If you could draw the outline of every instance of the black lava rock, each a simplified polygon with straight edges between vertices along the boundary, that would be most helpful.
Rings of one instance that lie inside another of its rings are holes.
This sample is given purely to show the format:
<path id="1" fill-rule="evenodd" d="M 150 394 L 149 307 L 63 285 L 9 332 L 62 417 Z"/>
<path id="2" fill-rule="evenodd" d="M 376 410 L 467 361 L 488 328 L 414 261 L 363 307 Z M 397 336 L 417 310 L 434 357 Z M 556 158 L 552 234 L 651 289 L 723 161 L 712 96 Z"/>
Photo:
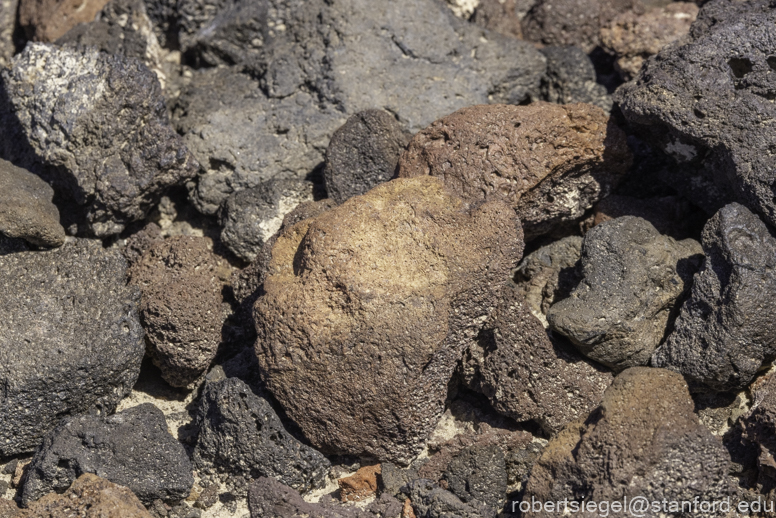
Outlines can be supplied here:
<path id="1" fill-rule="evenodd" d="M 405 493 L 409 495 L 416 515 L 421 518 L 489 518 L 494 516 L 494 511 L 475 501 L 473 506 L 463 502 L 455 495 L 449 491 L 442 489 L 431 481 L 426 479 L 417 479 L 404 488 Z"/>
<path id="2" fill-rule="evenodd" d="M 459 453 L 450 463 L 444 475 L 450 490 L 465 502 L 477 501 L 488 505 L 491 509 L 496 510 L 503 506 L 507 491 L 507 471 L 504 450 L 496 445 L 474 445 Z"/>
<path id="3" fill-rule="evenodd" d="M 592 61 L 581 48 L 574 46 L 548 46 L 539 50 L 547 59 L 547 69 L 541 83 L 540 91 L 542 99 L 553 103 L 566 104 L 583 102 L 599 106 L 607 112 L 611 111 L 613 101 L 607 92 L 606 87 L 596 82 L 596 72 Z"/>

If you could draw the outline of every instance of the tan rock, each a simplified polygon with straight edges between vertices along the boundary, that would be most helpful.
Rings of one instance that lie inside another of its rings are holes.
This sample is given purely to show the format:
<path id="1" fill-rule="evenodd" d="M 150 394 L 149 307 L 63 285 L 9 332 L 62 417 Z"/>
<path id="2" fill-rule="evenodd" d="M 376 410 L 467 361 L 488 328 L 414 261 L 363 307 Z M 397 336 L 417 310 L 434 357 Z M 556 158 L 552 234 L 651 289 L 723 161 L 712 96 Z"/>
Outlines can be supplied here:
<path id="1" fill-rule="evenodd" d="M 416 518 L 413 508 L 411 504 L 411 501 L 408 497 L 403 504 L 401 518 Z"/>
<path id="2" fill-rule="evenodd" d="M 19 4 L 19 22 L 26 32 L 28 39 L 45 42 L 52 42 L 62 36 L 78 24 L 91 22 L 109 0 L 21 0 Z"/>
<path id="3" fill-rule="evenodd" d="M 632 157 L 624 132 L 613 123 L 602 109 L 586 104 L 559 105 L 541 102 L 525 106 L 497 105 L 480 105 L 462 109 L 433 123 L 414 137 L 399 163 L 399 177 L 441 176 L 450 189 L 467 199 L 479 200 L 501 195 L 517 211 L 528 239 L 546 233 L 558 224 L 579 218 L 597 201 L 608 193 L 630 167 Z"/>
<path id="4" fill-rule="evenodd" d="M 0 498 L 0 518 L 15 518 L 19 516 L 20 510 L 15 503 L 9 500 L 4 499 Z"/>
<path id="5" fill-rule="evenodd" d="M 375 495 L 377 490 L 377 478 L 381 471 L 381 464 L 370 466 L 365 466 L 361 468 L 353 475 L 338 480 L 338 484 L 340 489 L 340 497 L 342 502 L 358 502 Z"/>
<path id="6" fill-rule="evenodd" d="M 449 381 L 457 362 L 496 304 L 500 289 L 522 252 L 521 230 L 512 210 L 500 200 L 468 203 L 449 191 L 438 178 L 425 177 L 389 181 L 314 218 L 304 220 L 282 232 L 272 250 L 262 297 L 255 304 L 254 314 L 258 335 L 256 350 L 263 379 L 270 390 L 315 447 L 330 452 L 369 455 L 377 459 L 405 463 L 418 453 L 442 414 Z"/>

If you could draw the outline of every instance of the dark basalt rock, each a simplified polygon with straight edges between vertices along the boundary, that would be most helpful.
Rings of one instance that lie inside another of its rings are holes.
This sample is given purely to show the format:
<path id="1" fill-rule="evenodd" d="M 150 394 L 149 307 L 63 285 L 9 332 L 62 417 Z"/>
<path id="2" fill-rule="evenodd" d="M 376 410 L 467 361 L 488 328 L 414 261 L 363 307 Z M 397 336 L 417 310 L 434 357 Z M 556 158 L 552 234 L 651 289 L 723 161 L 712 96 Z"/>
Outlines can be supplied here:
<path id="1" fill-rule="evenodd" d="M 611 111 L 613 101 L 607 92 L 606 87 L 596 82 L 596 73 L 592 60 L 578 46 L 548 46 L 539 50 L 547 59 L 547 69 L 542 79 L 540 88 L 541 98 L 546 101 L 560 104 L 587 103 L 600 107 L 607 112 Z"/>

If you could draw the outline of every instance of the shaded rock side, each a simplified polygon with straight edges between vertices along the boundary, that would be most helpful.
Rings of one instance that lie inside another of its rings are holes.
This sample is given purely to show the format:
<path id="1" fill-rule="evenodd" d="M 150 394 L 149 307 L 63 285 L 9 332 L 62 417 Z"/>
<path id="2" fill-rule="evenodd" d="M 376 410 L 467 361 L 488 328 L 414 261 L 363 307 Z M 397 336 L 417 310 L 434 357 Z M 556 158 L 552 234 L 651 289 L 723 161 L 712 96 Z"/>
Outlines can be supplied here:
<path id="1" fill-rule="evenodd" d="M 702 243 L 706 259 L 702 268 L 694 277 L 690 296 L 681 308 L 672 332 L 652 358 L 653 365 L 677 371 L 684 375 L 693 390 L 726 391 L 745 388 L 764 364 L 776 358 L 776 334 L 773 329 L 774 310 L 773 299 L 776 295 L 776 276 L 774 272 L 776 257 L 776 241 L 764 223 L 744 206 L 734 203 L 721 209 L 703 228 Z"/>
<path id="2" fill-rule="evenodd" d="M 9 66 L 15 52 L 15 33 L 17 26 L 17 13 L 19 0 L 2 0 L 0 3 L 0 66 L 7 67 Z"/>
<path id="3" fill-rule="evenodd" d="M 699 269 L 704 253 L 699 243 L 691 239 L 680 241 L 662 235 L 646 220 L 631 216 L 625 216 L 599 224 L 585 235 L 581 251 L 581 280 L 569 297 L 554 304 L 547 313 L 547 320 L 552 330 L 569 338 L 583 355 L 617 370 L 647 364 L 655 350 L 669 332 L 683 297 L 689 291 L 693 274 Z"/>
<path id="4" fill-rule="evenodd" d="M 112 412 L 118 403 L 131 389 L 137 379 L 145 348 L 138 314 L 139 296 L 137 289 L 126 286 L 126 262 L 118 251 L 105 250 L 100 243 L 78 239 L 52 251 L 20 252 L 0 256 L 0 366 L 0 456 L 9 456 L 35 450 L 43 436 L 56 427 L 63 418 L 97 408 L 105 412 Z"/>
<path id="5" fill-rule="evenodd" d="M 611 109 L 613 102 L 607 91 L 606 87 L 598 83 L 596 77 L 596 71 L 592 61 L 582 49 L 576 46 L 548 46 L 539 50 L 547 59 L 547 69 L 541 81 L 540 91 L 542 100 L 559 104 L 588 103 L 599 107 L 608 113 Z"/>
<path id="6" fill-rule="evenodd" d="M 19 23 L 24 30 L 28 39 L 35 41 L 52 42 L 80 23 L 87 23 L 93 20 L 95 16 L 109 0 L 20 0 L 18 13 Z"/>
<path id="7" fill-rule="evenodd" d="M 450 188 L 464 198 L 479 199 L 502 196 L 514 207 L 522 223 L 527 239 L 546 233 L 560 223 L 577 219 L 598 200 L 608 194 L 630 167 L 632 157 L 627 145 L 624 132 L 599 108 L 587 104 L 561 105 L 538 102 L 527 106 L 483 105 L 465 108 L 435 122 L 415 136 L 400 160 L 398 177 L 412 177 L 424 175 L 440 176 Z"/>
<path id="8" fill-rule="evenodd" d="M 331 452 L 361 454 L 404 463 L 418 453 L 443 412 L 447 384 L 462 353 L 498 301 L 500 287 L 522 251 L 521 233 L 513 211 L 500 201 L 471 205 L 446 190 L 440 179 L 429 177 L 393 180 L 324 213 L 285 230 L 275 242 L 262 296 L 256 302 L 254 316 L 258 334 L 256 351 L 266 385 L 315 447 Z"/>

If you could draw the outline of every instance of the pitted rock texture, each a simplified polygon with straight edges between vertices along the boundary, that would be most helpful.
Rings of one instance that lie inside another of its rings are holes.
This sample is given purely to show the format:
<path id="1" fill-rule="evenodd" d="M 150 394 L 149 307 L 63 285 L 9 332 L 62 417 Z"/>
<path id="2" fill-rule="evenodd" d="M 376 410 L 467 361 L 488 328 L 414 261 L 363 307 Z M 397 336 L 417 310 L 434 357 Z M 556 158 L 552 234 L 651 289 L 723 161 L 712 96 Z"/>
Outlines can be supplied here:
<path id="1" fill-rule="evenodd" d="M 398 177 L 440 176 L 454 192 L 467 199 L 485 199 L 495 196 L 504 197 L 515 209 L 522 223 L 527 240 L 546 233 L 560 223 L 576 219 L 615 186 L 630 166 L 632 157 L 623 132 L 600 108 L 585 104 L 559 105 L 540 102 L 525 106 L 497 105 L 482 105 L 465 108 L 435 122 L 415 136 L 400 160 Z"/>
<path id="2" fill-rule="evenodd" d="M 479 501 L 474 501 L 470 503 L 465 503 L 454 494 L 438 486 L 428 479 L 418 479 L 407 485 L 405 491 L 409 496 L 416 516 L 432 518 L 447 518 L 451 517 L 462 518 L 484 518 L 494 516 L 494 510 Z"/>
<path id="3" fill-rule="evenodd" d="M 381 465 L 377 465 L 361 467 L 356 473 L 348 477 L 342 478 L 337 481 L 340 489 L 340 499 L 344 502 L 357 502 L 375 496 L 378 488 L 378 478 L 381 472 Z"/>
<path id="4" fill-rule="evenodd" d="M 14 253 L 0 256 L 0 366 L 0 386 L 4 387 L 0 394 L 0 456 L 9 456 L 34 450 L 42 438 L 64 418 L 97 408 L 109 413 L 131 389 L 137 379 L 144 350 L 143 333 L 138 316 L 139 293 L 136 288 L 126 287 L 126 263 L 118 251 L 105 250 L 99 242 L 78 239 L 52 251 Z"/>
<path id="5" fill-rule="evenodd" d="M 603 502 L 644 497 L 650 502 L 692 500 L 697 496 L 700 501 L 718 501 L 732 494 L 727 473 L 730 461 L 722 442 L 701 425 L 693 411 L 694 406 L 686 384 L 680 375 L 667 370 L 633 367 L 619 374 L 607 391 L 600 406 L 585 422 L 572 423 L 550 441 L 531 473 L 523 501 L 581 501 Z M 541 512 L 532 514 L 543 517 L 557 514 Z M 597 516 L 593 513 L 577 512 L 578 516 Z M 646 516 L 659 516 L 650 510 Z"/>
<path id="6" fill-rule="evenodd" d="M 545 59 L 530 44 L 495 34 L 455 18 L 444 5 L 434 0 L 401 0 L 377 3 L 367 0 L 313 0 L 269 6 L 270 20 L 264 22 L 258 14 L 250 16 L 265 32 L 252 31 L 257 40 L 269 34 L 268 41 L 254 57 L 224 56 L 223 62 L 248 62 L 245 75 L 229 68 L 196 72 L 189 88 L 182 92 L 176 112 L 176 126 L 203 167 L 197 186 L 192 184 L 192 199 L 200 210 L 212 215 L 229 194 L 274 177 L 304 177 L 324 161 L 324 153 L 333 134 L 351 115 L 367 109 L 386 109 L 414 133 L 438 118 L 467 105 L 491 102 L 522 102 L 537 88 L 545 67 Z M 201 19 L 206 35 L 219 34 L 221 19 L 212 14 Z"/>
<path id="7" fill-rule="evenodd" d="M 703 251 L 699 243 L 691 239 L 677 242 L 672 238 L 662 235 L 646 220 L 630 215 L 605 222 L 593 228 L 585 235 L 581 251 L 581 281 L 569 297 L 554 304 L 547 313 L 547 319 L 552 330 L 569 338 L 584 355 L 616 370 L 647 364 L 655 350 L 665 337 L 691 284 L 692 277 L 702 263 Z"/>
<path id="8" fill-rule="evenodd" d="M 577 46 L 548 46 L 539 50 L 547 58 L 547 69 L 542 79 L 540 89 L 541 99 L 550 102 L 559 104 L 588 103 L 599 107 L 607 112 L 611 111 L 613 101 L 607 92 L 606 87 L 596 82 L 596 73 L 592 60 Z"/>
<path id="9" fill-rule="evenodd" d="M 705 182 L 709 184 L 706 203 L 699 199 L 703 192 L 686 195 L 699 206 L 710 205 L 711 215 L 727 202 L 737 201 L 760 214 L 772 225 L 776 223 L 776 205 L 773 194 L 776 181 L 776 157 L 767 150 L 776 149 L 776 133 L 769 130 L 767 124 L 776 114 L 776 107 L 772 102 L 776 93 L 773 84 L 773 40 L 776 36 L 776 11 L 769 0 L 734 1 L 730 0 L 714 0 L 703 7 L 691 29 L 689 40 L 666 47 L 655 57 L 648 60 L 637 79 L 616 91 L 615 98 L 628 122 L 645 138 L 683 165 L 679 178 L 689 176 L 689 185 Z M 675 187 L 680 190 L 686 185 L 678 180 Z"/>
<path id="10" fill-rule="evenodd" d="M 652 358 L 653 365 L 675 370 L 683 374 L 693 390 L 707 390 L 724 391 L 745 388 L 764 364 L 776 358 L 776 332 L 771 324 L 776 316 L 772 302 L 776 293 L 776 241 L 765 224 L 744 206 L 734 203 L 720 210 L 704 227 L 702 238 L 703 249 L 706 257 L 704 265 L 694 277 L 690 296 L 681 308 L 672 332 Z"/>
<path id="11" fill-rule="evenodd" d="M 95 416 L 85 415 L 68 419 L 46 436 L 32 459 L 22 493 L 22 505 L 28 507 L 34 501 L 53 491 L 62 492 L 84 473 L 98 474 L 111 482 L 127 487 L 144 503 L 149 504 L 155 500 L 180 501 L 189 495 L 194 482 L 191 463 L 182 445 L 170 435 L 164 413 L 152 404 L 146 403 L 109 416 Z"/>
<path id="12" fill-rule="evenodd" d="M 645 198 L 637 198 L 625 195 L 611 195 L 596 204 L 593 214 L 593 226 L 624 216 L 634 216 L 647 220 L 662 234 L 681 240 L 694 236 L 698 236 L 707 218 L 701 210 L 695 207 L 685 198 L 674 195 Z"/>
<path id="13" fill-rule="evenodd" d="M 470 204 L 454 195 L 435 177 L 393 180 L 316 217 L 301 222 L 283 232 L 274 245 L 262 296 L 256 301 L 254 317 L 259 335 L 255 346 L 264 381 L 274 395 L 314 446 L 330 452 L 370 455 L 378 459 L 405 463 L 419 452 L 443 412 L 448 382 L 459 359 L 497 302 L 501 286 L 522 252 L 522 235 L 513 210 L 500 201 Z"/>
<path id="14" fill-rule="evenodd" d="M 468 351 L 463 363 L 464 379 L 471 388 L 487 396 L 495 410 L 519 422 L 534 420 L 549 434 L 555 433 L 569 422 L 582 418 L 599 404 L 607 387 L 611 384 L 613 377 L 608 370 L 587 360 L 562 340 L 550 339 L 540 321 L 530 313 L 516 286 L 509 282 L 504 288 L 501 302 L 492 317 L 492 321 L 486 324 L 475 342 Z"/>
<path id="15" fill-rule="evenodd" d="M 231 273 L 227 262 L 212 252 L 212 242 L 207 238 L 188 236 L 174 236 L 155 243 L 132 265 L 129 272 L 131 284 L 139 287 L 142 293 L 140 313 L 148 344 L 148 353 L 162 372 L 162 377 L 173 386 L 184 387 L 195 381 L 209 366 L 221 341 L 222 326 L 226 317 L 222 294 L 223 286 L 228 283 Z"/>
<path id="16" fill-rule="evenodd" d="M 296 179 L 273 179 L 231 195 L 224 204 L 220 212 L 220 222 L 222 226 L 221 240 L 236 256 L 247 262 L 252 262 L 260 251 L 265 242 L 280 229 L 284 216 L 302 202 L 313 200 L 314 185 L 310 182 Z"/>
<path id="17" fill-rule="evenodd" d="M 0 233 L 13 238 L 21 238 L 32 244 L 49 247 L 61 246 L 65 240 L 65 232 L 59 221 L 59 211 L 52 201 L 54 193 L 51 187 L 37 176 L 6 161 L 0 159 Z"/>
<path id="18" fill-rule="evenodd" d="M 8 67 L 15 52 L 15 47 L 14 34 L 16 29 L 17 13 L 19 0 L 0 0 L 0 66 Z"/>
<path id="19" fill-rule="evenodd" d="M 533 0 L 480 0 L 471 16 L 470 20 L 477 25 L 484 28 L 508 37 L 519 39 L 523 39 L 522 34 L 521 21 L 526 12 L 520 12 Z"/>
<path id="20" fill-rule="evenodd" d="M 168 187 L 181 183 L 196 174 L 196 164 L 179 137 L 167 122 L 166 110 L 158 81 L 154 74 L 138 61 L 101 53 L 93 49 L 82 52 L 40 44 L 31 44 L 14 59 L 12 69 L 0 71 L 0 156 L 37 174 L 53 186 L 57 194 L 68 206 L 67 215 L 83 225 L 78 231 L 104 237 L 121 232 L 127 223 L 144 218 Z"/>
<path id="21" fill-rule="evenodd" d="M 565 46 L 572 45 L 579 46 L 586 53 L 590 53 L 600 42 L 599 35 L 600 29 L 618 14 L 640 7 L 640 0 L 538 0 L 524 18 L 522 27 L 524 39 L 547 45 Z"/>
<path id="22" fill-rule="evenodd" d="M 758 456 L 757 462 L 758 472 L 758 485 L 762 487 L 764 492 L 772 490 L 776 485 L 776 437 L 776 376 L 772 371 L 757 380 L 749 387 L 752 395 L 752 408 L 739 422 L 743 432 L 743 436 L 747 441 L 756 445 Z"/>
<path id="23" fill-rule="evenodd" d="M 617 16 L 601 29 L 601 45 L 617 57 L 615 67 L 625 82 L 633 79 L 640 71 L 645 60 L 649 57 L 658 53 L 664 47 L 688 35 L 691 25 L 696 19 L 699 9 L 695 3 L 687 2 L 674 2 L 663 7 L 650 10 L 645 13 L 629 11 Z"/>
<path id="24" fill-rule="evenodd" d="M 202 473 L 213 471 L 254 479 L 261 477 L 271 477 L 299 491 L 304 492 L 325 486 L 325 479 L 330 463 L 322 454 L 296 440 L 285 429 L 267 400 L 253 393 L 245 383 L 236 378 L 230 378 L 207 384 L 195 416 L 195 425 L 200 430 L 193 455 L 195 464 Z"/>
<path id="25" fill-rule="evenodd" d="M 394 177 L 400 156 L 406 148 L 411 136 L 397 120 L 394 116 L 382 110 L 365 110 L 350 117 L 345 124 L 335 132 L 327 149 L 324 172 L 327 194 L 339 204 L 354 196 L 364 194 L 376 185 L 387 181 Z"/>
<path id="26" fill-rule="evenodd" d="M 569 236 L 542 247 L 523 258 L 515 273 L 515 280 L 518 291 L 525 300 L 525 304 L 532 314 L 541 321 L 544 326 L 548 327 L 546 315 L 551 306 L 556 302 L 567 298 L 580 281 L 581 275 L 579 264 L 583 239 L 578 236 Z"/>
<path id="27" fill-rule="evenodd" d="M 62 36 L 78 24 L 91 22 L 108 0 L 20 0 L 18 16 L 20 24 L 25 31 L 27 38 L 34 41 L 51 42 Z"/>

